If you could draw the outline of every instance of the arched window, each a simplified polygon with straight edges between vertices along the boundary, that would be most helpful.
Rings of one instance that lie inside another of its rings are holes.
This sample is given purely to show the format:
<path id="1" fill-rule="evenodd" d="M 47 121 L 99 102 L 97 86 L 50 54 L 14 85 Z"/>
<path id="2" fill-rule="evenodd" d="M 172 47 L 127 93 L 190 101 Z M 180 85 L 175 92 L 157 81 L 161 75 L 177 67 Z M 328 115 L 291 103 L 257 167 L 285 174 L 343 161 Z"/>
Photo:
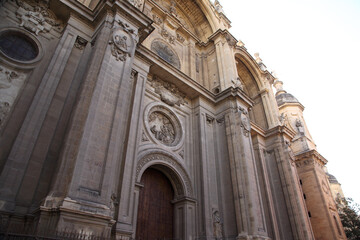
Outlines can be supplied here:
<path id="1" fill-rule="evenodd" d="M 160 41 L 154 41 L 151 45 L 151 49 L 160 57 L 167 62 L 179 69 L 180 69 L 180 61 L 178 57 L 174 51 L 167 45 L 164 43 Z"/>

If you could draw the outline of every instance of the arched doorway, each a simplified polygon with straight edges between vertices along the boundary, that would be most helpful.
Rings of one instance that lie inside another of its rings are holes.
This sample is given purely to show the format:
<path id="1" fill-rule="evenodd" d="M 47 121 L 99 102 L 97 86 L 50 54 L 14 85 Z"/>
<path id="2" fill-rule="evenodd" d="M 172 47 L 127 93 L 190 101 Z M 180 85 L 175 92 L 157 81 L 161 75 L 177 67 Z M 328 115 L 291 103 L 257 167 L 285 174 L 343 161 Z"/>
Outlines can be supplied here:
<path id="1" fill-rule="evenodd" d="M 174 233 L 173 224 L 173 215 L 174 213 L 172 201 L 174 198 L 174 192 L 171 184 L 168 178 L 161 172 L 153 168 L 148 168 L 143 174 L 141 178 L 141 183 L 144 187 L 140 190 L 139 197 L 138 212 L 136 230 L 136 240 L 141 240 L 173 239 L 173 231 Z"/>

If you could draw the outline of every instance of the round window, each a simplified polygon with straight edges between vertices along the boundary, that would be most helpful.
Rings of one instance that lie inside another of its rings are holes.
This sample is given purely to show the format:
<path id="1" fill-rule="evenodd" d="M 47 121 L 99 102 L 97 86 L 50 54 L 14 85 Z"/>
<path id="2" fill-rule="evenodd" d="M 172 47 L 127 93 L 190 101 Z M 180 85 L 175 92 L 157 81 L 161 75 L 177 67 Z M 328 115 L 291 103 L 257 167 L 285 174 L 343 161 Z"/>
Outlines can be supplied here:
<path id="1" fill-rule="evenodd" d="M 33 60 L 38 56 L 39 50 L 36 43 L 29 37 L 19 32 L 11 31 L 4 31 L 0 36 L 0 51 L 8 57 L 19 61 L 29 61 Z"/>

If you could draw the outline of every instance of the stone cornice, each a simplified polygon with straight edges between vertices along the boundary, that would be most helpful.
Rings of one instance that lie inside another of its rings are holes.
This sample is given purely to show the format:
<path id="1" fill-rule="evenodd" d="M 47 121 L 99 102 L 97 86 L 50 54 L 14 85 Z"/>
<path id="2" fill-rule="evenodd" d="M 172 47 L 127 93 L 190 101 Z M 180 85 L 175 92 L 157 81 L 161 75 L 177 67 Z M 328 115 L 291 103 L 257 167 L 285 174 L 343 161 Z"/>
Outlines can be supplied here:
<path id="1" fill-rule="evenodd" d="M 305 107 L 300 103 L 299 102 L 297 103 L 285 103 L 280 106 L 279 105 L 279 110 L 281 110 L 283 108 L 290 106 L 296 106 L 300 108 L 302 112 L 303 110 L 304 112 Z"/>
<path id="2" fill-rule="evenodd" d="M 313 161 L 317 163 L 321 166 L 322 166 L 326 165 L 328 161 L 320 154 L 316 151 L 318 150 L 313 150 L 305 152 L 295 155 L 296 162 L 298 166 L 298 162 L 301 166 L 302 161 L 303 162 L 309 161 Z"/>
<path id="3" fill-rule="evenodd" d="M 180 90 L 187 93 L 187 97 L 191 99 L 201 96 L 209 101 L 214 104 L 217 104 L 230 97 L 237 98 L 244 103 L 249 107 L 253 106 L 253 101 L 247 96 L 238 88 L 230 87 L 226 89 L 218 94 L 213 93 L 181 71 L 165 61 L 152 51 L 143 46 L 139 45 L 136 50 L 136 54 L 141 58 L 146 60 L 149 62 L 156 63 L 152 66 L 155 72 L 158 65 L 159 67 L 159 71 L 166 72 L 166 76 L 159 76 L 173 83 L 178 86 Z"/>

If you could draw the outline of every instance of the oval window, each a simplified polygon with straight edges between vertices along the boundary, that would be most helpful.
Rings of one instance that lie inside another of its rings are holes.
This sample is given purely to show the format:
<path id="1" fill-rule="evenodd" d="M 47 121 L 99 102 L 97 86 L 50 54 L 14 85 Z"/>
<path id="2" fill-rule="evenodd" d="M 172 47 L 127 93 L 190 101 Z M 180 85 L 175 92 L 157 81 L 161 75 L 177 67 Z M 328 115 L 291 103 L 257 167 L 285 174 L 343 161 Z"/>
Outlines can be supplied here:
<path id="1" fill-rule="evenodd" d="M 4 31 L 0 36 L 0 49 L 3 54 L 10 58 L 20 61 L 29 61 L 33 60 L 38 56 L 39 50 L 37 44 L 29 37 L 19 32 L 11 31 Z"/>

